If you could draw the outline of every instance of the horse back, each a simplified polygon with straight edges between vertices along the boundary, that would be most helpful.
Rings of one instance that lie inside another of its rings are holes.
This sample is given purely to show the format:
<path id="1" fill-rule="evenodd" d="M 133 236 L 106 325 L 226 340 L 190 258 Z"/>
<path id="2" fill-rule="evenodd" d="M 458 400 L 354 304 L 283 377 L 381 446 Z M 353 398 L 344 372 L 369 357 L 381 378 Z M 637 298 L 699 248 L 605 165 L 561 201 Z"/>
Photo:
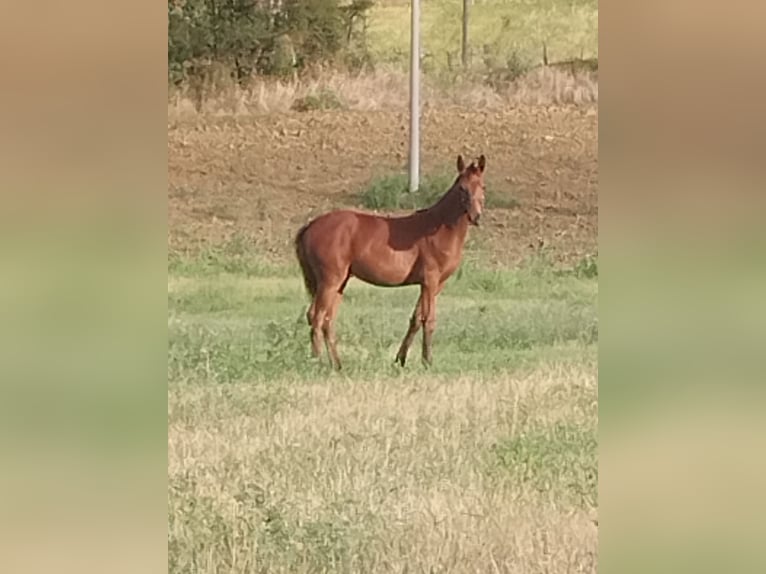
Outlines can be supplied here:
<path id="1" fill-rule="evenodd" d="M 417 272 L 419 256 L 418 237 L 407 223 L 406 218 L 392 218 L 355 210 L 336 210 L 320 216 L 311 223 L 307 233 L 310 249 L 325 267 L 340 269 L 367 282 L 379 285 L 400 285 L 412 281 Z"/>

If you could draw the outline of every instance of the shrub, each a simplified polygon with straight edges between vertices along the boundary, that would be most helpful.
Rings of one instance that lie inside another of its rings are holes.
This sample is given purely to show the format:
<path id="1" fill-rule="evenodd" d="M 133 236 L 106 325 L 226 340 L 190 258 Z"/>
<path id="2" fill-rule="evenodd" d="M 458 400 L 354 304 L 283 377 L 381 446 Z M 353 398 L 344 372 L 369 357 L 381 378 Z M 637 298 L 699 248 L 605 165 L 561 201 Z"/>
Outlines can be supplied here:
<path id="1" fill-rule="evenodd" d="M 580 260 L 574 267 L 574 274 L 579 277 L 589 278 L 598 277 L 598 260 L 596 255 L 587 255 Z"/>
<path id="2" fill-rule="evenodd" d="M 418 209 L 426 207 L 432 204 L 447 191 L 454 181 L 454 177 L 444 174 L 423 177 L 417 192 L 411 194 L 408 189 L 408 176 L 404 174 L 393 174 L 374 179 L 367 188 L 362 191 L 359 196 L 359 201 L 362 206 L 369 209 Z"/>
<path id="3" fill-rule="evenodd" d="M 522 77 L 531 69 L 530 64 L 521 57 L 518 52 L 514 51 L 506 59 L 503 63 L 498 63 L 493 60 L 485 58 L 485 64 L 487 68 L 485 79 L 486 84 L 498 90 L 507 89 L 508 86 Z"/>
<path id="4" fill-rule="evenodd" d="M 291 109 L 297 111 L 302 112 L 316 110 L 327 110 L 344 109 L 348 106 L 331 90 L 324 88 L 313 93 L 297 99 L 292 104 Z"/>
<path id="5" fill-rule="evenodd" d="M 286 0 L 277 8 L 269 8 L 267 3 L 253 0 L 168 0 L 168 58 L 169 80 L 177 84 L 192 77 L 207 75 L 211 63 L 226 65 L 240 83 L 248 82 L 253 73 L 281 75 L 322 62 L 331 62 L 341 56 L 343 48 L 353 47 L 356 52 L 364 55 L 364 38 L 355 33 L 355 22 L 364 18 L 372 4 L 371 0 L 355 0 L 347 5 L 339 0 Z"/>

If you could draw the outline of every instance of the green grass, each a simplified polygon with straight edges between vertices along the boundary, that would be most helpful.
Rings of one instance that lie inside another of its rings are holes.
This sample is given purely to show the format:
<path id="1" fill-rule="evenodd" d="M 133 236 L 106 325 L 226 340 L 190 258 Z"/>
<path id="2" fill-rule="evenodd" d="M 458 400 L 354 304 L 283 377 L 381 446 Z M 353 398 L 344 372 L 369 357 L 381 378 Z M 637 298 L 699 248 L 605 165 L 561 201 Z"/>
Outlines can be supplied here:
<path id="1" fill-rule="evenodd" d="M 296 266 L 262 265 L 237 241 L 193 257 L 174 255 L 168 263 L 168 555 L 170 572 L 274 572 L 483 571 L 595 571 L 596 531 L 592 521 L 595 505 L 597 400 L 596 371 L 598 324 L 596 311 L 597 279 L 586 263 L 569 270 L 555 270 L 541 256 L 516 269 L 487 269 L 466 263 L 439 295 L 433 368 L 423 368 L 416 343 L 404 369 L 392 362 L 417 296 L 417 288 L 384 289 L 350 282 L 338 318 L 339 347 L 345 370 L 335 374 L 326 362 L 310 359 L 308 327 L 303 316 L 308 302 Z"/>
<path id="2" fill-rule="evenodd" d="M 580 57 L 590 58 L 598 56 L 598 3 L 594 0 L 486 0 L 472 6 L 469 27 L 469 40 L 473 55 L 472 60 L 475 65 L 487 64 L 491 67 L 509 60 L 520 61 L 527 65 L 542 64 L 543 43 L 547 43 L 550 62 Z M 442 0 L 422 0 L 421 5 L 421 44 L 425 56 L 424 69 L 438 71 L 447 68 L 450 61 L 459 66 L 462 13 L 462 2 Z M 408 63 L 409 47 L 410 12 L 408 3 L 394 2 L 379 2 L 372 10 L 370 16 L 369 38 L 373 60 L 403 66 Z"/>
<path id="3" fill-rule="evenodd" d="M 502 439 L 492 447 L 494 471 L 510 475 L 520 482 L 529 484 L 543 494 L 549 493 L 560 501 L 567 500 L 575 504 L 584 503 L 595 507 L 597 498 L 597 434 L 595 425 L 580 425 L 558 423 L 532 429 L 517 436 Z"/>
<path id="4" fill-rule="evenodd" d="M 400 209 L 414 210 L 424 208 L 433 204 L 453 185 L 456 175 L 446 170 L 432 174 L 427 174 L 422 177 L 417 192 L 411 193 L 408 188 L 408 174 L 392 174 L 374 178 L 358 195 L 357 199 L 360 206 L 369 209 L 377 210 Z M 510 209 L 518 206 L 518 202 L 505 190 L 498 190 L 488 179 L 486 193 L 486 208 L 491 209 L 503 208 Z"/>
<path id="5" fill-rule="evenodd" d="M 301 279 L 285 270 L 264 276 L 261 268 L 240 260 L 242 272 L 209 276 L 209 258 L 199 260 L 199 276 L 171 276 L 168 297 L 169 319 L 169 376 L 172 380 L 218 383 L 269 379 L 280 376 L 315 377 L 325 366 L 308 360 L 308 330 L 304 314 L 308 302 Z M 448 283 L 438 302 L 439 321 L 435 341 L 436 364 L 431 368 L 432 373 L 456 374 L 477 369 L 487 372 L 499 372 L 532 366 L 556 352 L 570 360 L 592 355 L 599 330 L 595 308 L 596 282 L 573 272 L 563 276 L 552 271 L 542 272 L 532 264 L 526 268 L 511 271 L 462 268 Z M 350 376 L 381 375 L 396 376 L 401 372 L 392 362 L 417 298 L 418 287 L 388 289 L 373 287 L 352 279 L 346 291 L 337 324 L 345 371 Z M 421 372 L 416 348 L 409 369 Z M 177 263 L 175 269 L 190 272 L 189 268 Z"/>

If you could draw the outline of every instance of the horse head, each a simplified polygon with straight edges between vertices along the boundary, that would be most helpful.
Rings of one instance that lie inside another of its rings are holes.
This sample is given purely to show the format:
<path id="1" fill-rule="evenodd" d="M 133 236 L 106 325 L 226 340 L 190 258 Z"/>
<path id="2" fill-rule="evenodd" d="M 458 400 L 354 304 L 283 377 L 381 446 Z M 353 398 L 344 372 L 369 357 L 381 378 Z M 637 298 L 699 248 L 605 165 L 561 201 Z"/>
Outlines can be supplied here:
<path id="1" fill-rule="evenodd" d="M 477 163 L 472 162 L 470 165 L 466 166 L 461 154 L 457 159 L 457 169 L 459 174 L 456 183 L 460 196 L 460 204 L 467 216 L 469 223 L 478 227 L 485 201 L 485 194 L 484 173 L 486 165 L 486 157 L 482 154 L 479 158 Z"/>

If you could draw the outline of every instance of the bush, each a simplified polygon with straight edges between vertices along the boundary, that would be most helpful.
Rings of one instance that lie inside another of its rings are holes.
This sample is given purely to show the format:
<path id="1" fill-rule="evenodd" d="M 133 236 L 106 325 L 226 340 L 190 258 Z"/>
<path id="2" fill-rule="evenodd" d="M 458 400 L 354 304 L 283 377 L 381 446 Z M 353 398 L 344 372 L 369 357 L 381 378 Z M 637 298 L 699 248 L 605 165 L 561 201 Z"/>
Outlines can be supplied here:
<path id="1" fill-rule="evenodd" d="M 507 87 L 530 71 L 531 65 L 520 56 L 518 52 L 514 51 L 501 64 L 485 58 L 485 64 L 487 67 L 487 72 L 485 78 L 485 83 L 495 89 L 507 89 Z"/>
<path id="2" fill-rule="evenodd" d="M 242 80 L 257 67 L 257 62 L 264 57 L 273 43 L 270 39 L 273 35 L 274 19 L 271 13 L 257 2 L 245 0 L 168 0 L 168 65 L 171 82 L 177 83 L 191 76 L 203 75 L 211 62 L 230 64 L 235 71 L 237 78 Z"/>
<path id="3" fill-rule="evenodd" d="M 329 110 L 344 109 L 348 106 L 331 90 L 324 88 L 316 92 L 295 100 L 290 109 L 301 112 L 316 110 Z"/>
<path id="4" fill-rule="evenodd" d="M 424 177 L 417 192 L 411 194 L 408 189 L 408 176 L 404 174 L 393 174 L 374 179 L 368 187 L 359 194 L 359 201 L 362 206 L 369 209 L 418 209 L 430 206 L 450 188 L 454 181 L 454 176 L 449 176 L 445 174 Z"/>
<path id="5" fill-rule="evenodd" d="M 364 17 L 373 3 L 369 0 L 355 0 L 346 6 L 339 0 L 286 0 L 277 9 L 270 9 L 267 3 L 255 0 L 168 0 L 168 58 L 169 80 L 177 84 L 192 77 L 206 74 L 211 63 L 227 65 L 239 82 L 246 83 L 253 74 L 281 75 L 319 63 L 335 61 L 346 47 L 364 55 L 364 38 L 355 33 L 355 23 Z"/>
<path id="6" fill-rule="evenodd" d="M 579 277 L 589 278 L 598 277 L 598 260 L 596 255 L 587 255 L 578 262 L 574 268 L 574 274 Z"/>

